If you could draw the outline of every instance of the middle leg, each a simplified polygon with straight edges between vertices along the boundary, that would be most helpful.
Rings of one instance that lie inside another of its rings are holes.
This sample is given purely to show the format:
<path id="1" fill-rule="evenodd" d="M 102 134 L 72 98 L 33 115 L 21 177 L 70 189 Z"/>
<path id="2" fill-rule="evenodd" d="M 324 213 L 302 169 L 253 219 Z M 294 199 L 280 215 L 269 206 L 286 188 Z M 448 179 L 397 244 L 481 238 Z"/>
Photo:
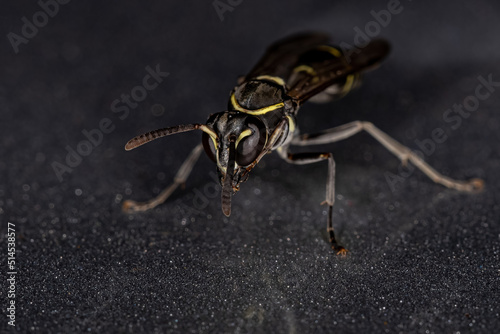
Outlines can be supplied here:
<path id="1" fill-rule="evenodd" d="M 338 255 L 346 255 L 347 250 L 336 241 L 332 220 L 333 206 L 335 199 L 335 162 L 331 153 L 299 153 L 293 154 L 288 151 L 287 148 L 281 147 L 278 150 L 279 155 L 288 162 L 294 164 L 308 164 L 326 160 L 328 160 L 328 173 L 326 187 L 326 199 L 322 204 L 328 205 L 327 232 L 329 236 L 332 248 Z"/>

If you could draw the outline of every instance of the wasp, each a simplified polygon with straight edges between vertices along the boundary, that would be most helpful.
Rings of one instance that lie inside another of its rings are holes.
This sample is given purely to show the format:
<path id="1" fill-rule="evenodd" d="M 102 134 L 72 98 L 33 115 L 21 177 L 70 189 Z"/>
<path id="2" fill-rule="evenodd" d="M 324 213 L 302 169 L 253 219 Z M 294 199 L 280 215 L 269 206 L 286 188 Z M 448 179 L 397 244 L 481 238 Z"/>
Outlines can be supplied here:
<path id="1" fill-rule="evenodd" d="M 124 201 L 123 208 L 126 212 L 145 211 L 163 203 L 179 185 L 184 184 L 203 150 L 216 165 L 221 186 L 221 201 L 223 214 L 230 217 L 232 196 L 240 190 L 240 184 L 247 180 L 250 172 L 266 154 L 276 150 L 280 157 L 291 164 L 306 164 L 327 161 L 326 199 L 323 203 L 328 206 L 327 231 L 333 251 L 344 256 L 347 250 L 337 242 L 333 228 L 332 211 L 335 199 L 335 162 L 331 152 L 310 153 L 292 153 L 291 147 L 333 143 L 347 138 L 362 131 L 368 133 L 405 164 L 410 162 L 435 182 L 460 191 L 471 192 L 483 188 L 483 182 L 480 178 L 463 181 L 454 180 L 439 173 L 412 150 L 404 146 L 369 122 L 355 121 L 313 134 L 300 134 L 295 119 L 301 106 L 307 101 L 325 102 L 344 96 L 360 83 L 363 73 L 378 66 L 389 53 L 390 44 L 382 39 L 372 40 L 362 48 L 343 50 L 328 44 L 329 36 L 321 33 L 306 33 L 286 38 L 271 45 L 260 60 L 246 76 L 240 78 L 230 94 L 227 110 L 210 115 L 206 123 L 186 124 L 155 130 L 135 137 L 126 144 L 125 149 L 130 150 L 161 137 L 194 130 L 202 130 L 202 142 L 194 148 L 177 173 L 172 184 L 151 200 L 141 203 L 130 200 Z"/>

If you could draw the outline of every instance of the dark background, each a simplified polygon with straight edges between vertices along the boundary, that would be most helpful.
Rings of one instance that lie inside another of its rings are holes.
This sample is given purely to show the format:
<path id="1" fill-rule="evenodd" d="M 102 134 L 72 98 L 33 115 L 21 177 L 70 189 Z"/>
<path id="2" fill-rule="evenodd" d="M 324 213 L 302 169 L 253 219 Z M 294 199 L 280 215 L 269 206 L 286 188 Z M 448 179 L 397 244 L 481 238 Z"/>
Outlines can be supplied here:
<path id="1" fill-rule="evenodd" d="M 480 76 L 500 82 L 499 1 L 401 1 L 402 9 L 378 35 L 391 41 L 392 53 L 379 69 L 366 75 L 363 86 L 339 101 L 322 105 L 306 104 L 300 112 L 299 122 L 302 132 L 312 132 L 358 119 L 371 121 L 409 147 L 418 149 L 417 142 L 429 139 L 434 129 L 442 128 L 448 137 L 425 157 L 438 170 L 456 179 L 485 178 L 487 188 L 480 194 L 465 194 L 434 184 L 421 173 L 401 168 L 398 160 L 365 133 L 319 149 L 333 152 L 337 163 L 337 197 L 333 219 L 341 243 L 351 251 L 345 259 L 332 255 L 325 233 L 326 214 L 323 202 L 327 165 L 290 166 L 273 154 L 260 163 L 234 199 L 232 217 L 224 218 L 213 177 L 215 166 L 203 155 L 183 191 L 177 191 L 167 203 L 149 212 L 129 216 L 120 211 L 123 199 L 145 200 L 169 184 L 189 150 L 200 141 L 200 133 L 181 134 L 152 143 L 130 153 L 123 150 L 124 143 L 135 135 L 155 128 L 202 121 L 211 113 L 224 110 L 236 78 L 250 69 L 270 43 L 293 32 L 316 30 L 331 33 L 333 42 L 354 44 L 355 30 L 374 20 L 371 11 L 387 10 L 387 1 L 243 1 L 219 17 L 211 1 L 72 1 L 59 7 L 59 12 L 15 53 L 7 35 L 11 32 L 21 35 L 24 16 L 30 21 L 41 8 L 35 1 L 4 2 L 1 15 L 0 74 L 0 212 L 2 253 L 1 329 L 13 330 L 5 316 L 7 304 L 7 222 L 16 224 L 16 331 L 34 333 L 103 332 L 372 333 L 492 333 L 499 328 L 500 239 L 499 172 L 500 165 L 499 122 L 500 92 L 498 88 L 454 129 L 443 118 L 445 111 L 474 93 Z M 85 137 L 81 131 L 97 128 L 102 118 L 109 118 L 115 127 L 82 162 L 59 180 L 51 164 L 64 162 L 68 146 L 74 149 Z M 170 75 L 122 120 L 111 109 L 111 103 L 142 83 L 147 67 L 158 67 Z M 386 178 L 399 176 L 392 187 Z"/>

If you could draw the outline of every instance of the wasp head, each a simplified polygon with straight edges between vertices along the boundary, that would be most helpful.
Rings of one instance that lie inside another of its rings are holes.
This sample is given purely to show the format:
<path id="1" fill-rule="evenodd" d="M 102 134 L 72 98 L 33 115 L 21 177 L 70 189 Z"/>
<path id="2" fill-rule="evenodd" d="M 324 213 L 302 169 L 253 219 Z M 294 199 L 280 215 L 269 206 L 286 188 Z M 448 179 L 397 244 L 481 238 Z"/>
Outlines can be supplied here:
<path id="1" fill-rule="evenodd" d="M 162 137 L 194 130 L 203 130 L 202 143 L 207 155 L 216 163 L 222 188 L 221 202 L 224 214 L 229 217 L 231 210 L 231 196 L 239 190 L 239 185 L 247 179 L 250 171 L 271 148 L 276 140 L 268 138 L 268 131 L 266 126 L 259 117 L 231 111 L 227 111 L 211 115 L 205 124 L 194 124 L 180 125 L 151 131 L 135 137 L 126 143 L 125 149 L 130 150 Z"/>
<path id="2" fill-rule="evenodd" d="M 226 216 L 230 216 L 231 202 L 231 196 L 239 190 L 239 184 L 247 180 L 249 171 L 256 165 L 265 152 L 266 145 L 268 138 L 268 133 L 266 127 L 262 121 L 257 117 L 235 112 L 228 111 L 211 115 L 207 121 L 206 127 L 203 131 L 202 143 L 207 154 L 217 165 L 219 177 L 222 188 L 222 194 L 221 198 L 223 211 Z"/>

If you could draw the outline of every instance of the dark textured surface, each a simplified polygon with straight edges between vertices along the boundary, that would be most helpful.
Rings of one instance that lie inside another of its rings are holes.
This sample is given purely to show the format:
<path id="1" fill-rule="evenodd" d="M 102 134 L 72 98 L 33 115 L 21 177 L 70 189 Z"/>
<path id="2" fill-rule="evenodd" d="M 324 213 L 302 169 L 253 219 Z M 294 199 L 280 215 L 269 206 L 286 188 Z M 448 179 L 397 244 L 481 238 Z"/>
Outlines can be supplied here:
<path id="1" fill-rule="evenodd" d="M 6 36 L 10 32 L 20 33 L 23 15 L 29 18 L 41 8 L 34 2 L 18 2 L 2 6 L 1 86 L 0 163 L 1 280 L 5 282 L 7 221 L 17 225 L 16 331 L 33 333 L 104 332 L 373 333 L 494 333 L 500 325 L 500 206 L 498 202 L 500 157 L 500 86 L 469 115 L 451 123 L 442 119 L 447 110 L 475 93 L 479 75 L 500 81 L 499 6 L 497 1 L 401 2 L 403 8 L 379 34 L 390 41 L 394 50 L 380 69 L 368 74 L 362 87 L 340 101 L 323 105 L 306 104 L 299 117 L 302 132 L 311 132 L 358 119 L 369 120 L 411 148 L 418 148 L 416 141 L 431 138 L 433 129 L 442 128 L 448 136 L 425 158 L 440 171 L 454 178 L 484 177 L 488 185 L 483 193 L 474 195 L 462 194 L 432 183 L 419 172 L 401 171 L 397 160 L 366 134 L 322 148 L 333 152 L 337 163 L 337 200 L 333 213 L 340 240 L 351 252 L 345 259 L 332 255 L 324 231 L 326 211 L 319 203 L 324 199 L 325 165 L 289 166 L 275 155 L 267 156 L 234 199 L 232 217 L 224 218 L 213 177 L 216 167 L 203 156 L 183 191 L 176 192 L 169 202 L 149 212 L 129 217 L 119 210 L 124 198 L 147 199 L 168 184 L 190 149 L 199 141 L 199 134 L 181 134 L 152 143 L 136 151 L 125 152 L 122 145 L 134 135 L 155 128 L 193 122 L 204 122 L 208 114 L 224 110 L 229 92 L 238 76 L 248 71 L 269 43 L 290 33 L 311 29 L 331 33 L 334 41 L 352 44 L 355 28 L 374 20 L 369 11 L 387 9 L 387 2 L 311 1 L 242 1 L 220 21 L 211 1 L 161 1 L 69 2 L 15 54 Z M 111 120 L 115 128 L 81 163 L 59 181 L 50 164 L 65 161 L 67 144 L 74 149 L 85 138 L 81 131 L 96 128 L 104 117 Z M 171 74 L 123 119 L 110 109 L 113 101 L 142 83 L 148 65 Z M 388 172 L 401 178 L 392 189 L 386 179 Z M 0 291 L 3 314 L 7 304 L 5 283 Z M 14 330 L 2 316 L 0 330 Z"/>

